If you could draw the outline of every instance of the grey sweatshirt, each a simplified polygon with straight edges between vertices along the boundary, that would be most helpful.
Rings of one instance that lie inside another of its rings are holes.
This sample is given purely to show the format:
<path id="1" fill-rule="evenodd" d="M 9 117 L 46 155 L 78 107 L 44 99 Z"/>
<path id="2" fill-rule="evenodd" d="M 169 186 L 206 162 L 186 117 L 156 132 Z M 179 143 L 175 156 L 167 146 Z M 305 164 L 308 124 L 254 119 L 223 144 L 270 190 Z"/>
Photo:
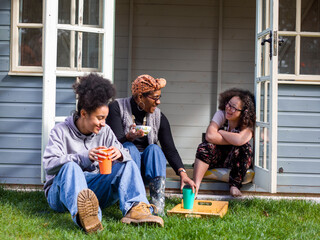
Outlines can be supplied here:
<path id="1" fill-rule="evenodd" d="M 113 146 L 119 149 L 123 156 L 123 161 L 133 160 L 132 159 L 127 149 L 123 148 L 122 144 L 117 139 L 110 127 L 107 125 L 100 130 L 98 134 L 85 135 L 80 132 L 74 122 L 74 116 L 70 116 L 62 123 L 57 124 L 51 131 L 50 134 L 48 144 L 44 152 L 43 159 L 43 163 L 46 175 L 46 182 L 44 186 L 44 189 L 46 197 L 55 177 L 58 173 L 60 169 L 64 164 L 72 161 L 78 164 L 83 171 L 94 172 L 99 173 L 99 166 L 97 162 L 92 162 L 89 158 L 89 150 L 99 146 L 104 146 L 108 147 Z M 115 164 L 116 160 L 112 163 Z"/>

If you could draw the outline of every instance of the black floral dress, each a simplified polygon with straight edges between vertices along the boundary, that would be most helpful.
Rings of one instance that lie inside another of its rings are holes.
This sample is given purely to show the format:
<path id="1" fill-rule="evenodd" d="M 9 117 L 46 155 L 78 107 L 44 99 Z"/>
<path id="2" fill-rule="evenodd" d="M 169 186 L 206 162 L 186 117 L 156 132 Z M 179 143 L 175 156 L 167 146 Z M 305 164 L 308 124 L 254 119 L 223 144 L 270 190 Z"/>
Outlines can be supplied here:
<path id="1" fill-rule="evenodd" d="M 227 168 L 231 169 L 229 179 L 229 186 L 235 186 L 239 189 L 241 188 L 243 179 L 247 171 L 251 166 L 253 158 L 253 153 L 252 148 L 249 142 L 241 146 L 225 145 L 216 145 L 205 141 L 199 145 L 196 154 L 196 158 L 208 164 L 210 169 L 215 168 Z M 241 131 L 237 128 L 231 131 L 232 132 L 238 133 Z"/>

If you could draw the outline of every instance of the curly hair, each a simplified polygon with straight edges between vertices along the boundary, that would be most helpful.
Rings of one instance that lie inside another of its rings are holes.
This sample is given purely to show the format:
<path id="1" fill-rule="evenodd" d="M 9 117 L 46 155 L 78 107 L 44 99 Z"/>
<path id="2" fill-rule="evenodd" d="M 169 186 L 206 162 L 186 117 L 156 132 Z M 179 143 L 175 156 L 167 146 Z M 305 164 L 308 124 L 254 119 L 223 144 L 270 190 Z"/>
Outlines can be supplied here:
<path id="1" fill-rule="evenodd" d="M 114 99 L 116 91 L 113 85 L 109 80 L 102 77 L 94 73 L 90 74 L 80 78 L 78 82 L 77 80 L 73 85 L 74 92 L 78 95 L 78 101 L 76 114 L 80 117 L 80 111 L 83 109 L 90 114 L 98 108 L 102 106 L 107 105 Z"/>
<path id="2" fill-rule="evenodd" d="M 255 100 L 254 96 L 250 91 L 236 88 L 232 88 L 221 93 L 219 97 L 219 109 L 225 111 L 225 107 L 232 97 L 237 96 L 239 97 L 242 103 L 242 109 L 238 126 L 241 128 L 249 127 L 252 128 L 254 127 L 256 122 L 255 105 Z"/>

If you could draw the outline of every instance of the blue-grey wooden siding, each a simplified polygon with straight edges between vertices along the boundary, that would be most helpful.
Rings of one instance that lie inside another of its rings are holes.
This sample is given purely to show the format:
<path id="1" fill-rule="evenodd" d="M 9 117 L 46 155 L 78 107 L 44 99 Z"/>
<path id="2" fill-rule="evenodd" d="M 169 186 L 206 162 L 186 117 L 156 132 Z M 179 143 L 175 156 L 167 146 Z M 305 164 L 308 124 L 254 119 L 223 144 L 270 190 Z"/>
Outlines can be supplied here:
<path id="1" fill-rule="evenodd" d="M 9 76 L 2 73 L 0 80 L 0 173 L 0 183 L 28 184 L 40 184 L 41 162 L 41 138 L 42 116 L 42 77 L 27 77 Z M 56 110 L 57 116 L 69 116 L 75 108 L 75 97 L 71 86 L 75 79 L 69 78 L 57 79 L 57 101 Z"/>
<path id="2" fill-rule="evenodd" d="M 278 172 L 278 192 L 292 192 L 315 193 L 320 193 L 320 85 L 294 85 L 284 84 L 279 86 L 278 117 L 278 167 L 283 173 Z"/>
<path id="3" fill-rule="evenodd" d="M 41 175 L 41 138 L 42 116 L 42 77 L 32 77 L 8 76 L 9 69 L 10 49 L 10 28 L 11 0 L 1 0 L 0 9 L 0 183 L 17 184 L 41 184 L 40 173 Z M 74 80 L 71 78 L 57 79 L 57 106 L 56 110 L 58 116 L 70 115 L 70 113 L 75 107 L 75 98 L 71 86 Z"/>

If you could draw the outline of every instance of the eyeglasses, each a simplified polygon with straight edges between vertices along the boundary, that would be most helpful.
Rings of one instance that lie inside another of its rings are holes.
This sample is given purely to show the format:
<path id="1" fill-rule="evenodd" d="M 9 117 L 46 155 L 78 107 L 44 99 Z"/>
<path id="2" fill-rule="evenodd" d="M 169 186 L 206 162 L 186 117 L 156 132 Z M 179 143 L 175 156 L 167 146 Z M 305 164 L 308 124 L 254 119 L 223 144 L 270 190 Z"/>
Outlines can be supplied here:
<path id="1" fill-rule="evenodd" d="M 161 97 L 161 95 L 157 96 L 151 96 L 147 95 L 146 97 L 147 97 L 155 101 L 158 101 Z"/>
<path id="2" fill-rule="evenodd" d="M 230 108 L 230 111 L 233 113 L 237 111 L 241 111 L 240 112 L 243 110 L 239 109 L 238 109 L 230 104 L 230 103 L 229 101 L 226 105 L 226 108 Z"/>

